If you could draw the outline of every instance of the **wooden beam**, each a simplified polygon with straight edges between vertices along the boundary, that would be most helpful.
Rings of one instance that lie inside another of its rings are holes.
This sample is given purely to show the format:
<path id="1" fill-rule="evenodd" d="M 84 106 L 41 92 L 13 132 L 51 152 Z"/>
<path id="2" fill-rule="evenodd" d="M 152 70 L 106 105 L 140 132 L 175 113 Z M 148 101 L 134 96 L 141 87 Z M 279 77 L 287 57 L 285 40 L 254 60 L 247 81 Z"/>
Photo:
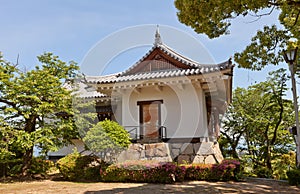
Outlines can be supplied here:
<path id="1" fill-rule="evenodd" d="M 178 83 L 177 86 L 180 90 L 184 90 L 185 89 L 185 85 L 182 83 Z"/>
<path id="2" fill-rule="evenodd" d="M 134 88 L 133 91 L 138 94 L 142 93 L 141 92 L 141 88 Z"/>
<path id="3" fill-rule="evenodd" d="M 163 86 L 159 86 L 157 85 L 153 88 L 155 88 L 155 90 L 159 91 L 157 92 L 162 92 L 163 88 Z"/>

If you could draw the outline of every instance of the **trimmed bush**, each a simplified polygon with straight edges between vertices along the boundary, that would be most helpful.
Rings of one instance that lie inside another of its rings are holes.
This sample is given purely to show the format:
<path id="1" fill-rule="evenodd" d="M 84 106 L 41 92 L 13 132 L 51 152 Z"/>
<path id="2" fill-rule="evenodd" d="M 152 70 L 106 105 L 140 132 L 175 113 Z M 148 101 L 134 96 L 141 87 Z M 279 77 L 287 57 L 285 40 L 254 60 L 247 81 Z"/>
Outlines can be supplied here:
<path id="1" fill-rule="evenodd" d="M 32 164 L 29 170 L 29 173 L 33 175 L 38 174 L 45 176 L 47 175 L 47 173 L 50 169 L 55 167 L 54 162 L 50 161 L 51 160 L 46 160 L 41 157 L 33 157 L 32 160 Z M 3 176 L 19 176 L 21 173 L 22 164 L 22 160 L 20 159 L 15 159 L 17 160 L 12 160 L 5 163 L 3 163 L 0 165 L 5 171 L 4 173 L 3 171 Z"/>
<path id="2" fill-rule="evenodd" d="M 33 158 L 32 165 L 29 171 L 32 174 L 37 174 L 46 175 L 49 170 L 55 167 L 55 165 L 53 161 L 47 160 L 46 160 L 42 158 L 36 157 L 38 158 Z"/>
<path id="3" fill-rule="evenodd" d="M 136 182 L 159 183 L 169 183 L 178 182 L 186 180 L 198 180 L 219 181 L 238 180 L 240 173 L 240 162 L 233 160 L 225 160 L 220 164 L 211 165 L 205 164 L 182 165 L 178 166 L 177 164 L 168 162 L 169 163 L 164 163 L 153 161 L 130 161 L 118 164 L 114 164 L 105 169 L 100 168 L 100 175 L 102 181 L 111 182 Z"/>
<path id="4" fill-rule="evenodd" d="M 240 177 L 240 162 L 239 162 L 235 160 L 224 160 L 220 163 L 222 164 L 214 164 L 211 169 L 211 171 L 209 175 L 208 180 L 215 181 L 221 181 L 238 180 Z"/>
<path id="5" fill-rule="evenodd" d="M 130 161 L 123 163 L 109 166 L 106 170 L 100 170 L 101 180 L 109 182 L 136 182 L 159 183 L 171 183 L 177 181 L 184 181 L 185 167 L 180 167 L 173 163 L 164 163 L 152 161 Z"/>
<path id="6" fill-rule="evenodd" d="M 289 184 L 292 185 L 300 185 L 300 169 L 295 169 L 291 170 L 287 172 L 288 180 Z"/>
<path id="7" fill-rule="evenodd" d="M 63 176 L 66 180 L 77 181 L 99 181 L 100 179 L 99 172 L 101 167 L 103 168 L 107 166 L 108 166 L 105 162 L 101 161 L 95 156 L 84 156 L 79 153 L 75 150 L 74 153 L 68 155 L 61 159 L 57 161 L 57 166 Z"/>
<path id="8" fill-rule="evenodd" d="M 272 170 L 271 170 L 264 166 L 259 166 L 254 169 L 254 173 L 257 177 L 262 178 L 272 178 Z"/>
<path id="9" fill-rule="evenodd" d="M 198 180 L 217 181 L 221 181 L 238 180 L 240 175 L 240 162 L 239 162 L 235 160 L 223 160 L 221 164 L 199 164 L 185 165 L 186 169 L 185 180 Z"/>
<path id="10" fill-rule="evenodd" d="M 186 180 L 208 180 L 210 176 L 212 167 L 214 165 L 210 164 L 193 164 L 191 165 L 185 165 L 184 167 L 186 168 L 185 179 Z"/>

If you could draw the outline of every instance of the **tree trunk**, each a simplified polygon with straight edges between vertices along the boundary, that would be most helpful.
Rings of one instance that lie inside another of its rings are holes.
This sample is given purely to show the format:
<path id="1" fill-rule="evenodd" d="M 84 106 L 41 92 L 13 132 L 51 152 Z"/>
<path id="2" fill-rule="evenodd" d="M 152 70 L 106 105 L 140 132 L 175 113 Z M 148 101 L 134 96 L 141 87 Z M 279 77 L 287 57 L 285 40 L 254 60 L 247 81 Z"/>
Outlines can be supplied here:
<path id="1" fill-rule="evenodd" d="M 239 159 L 239 157 L 236 149 L 237 147 L 237 143 L 239 142 L 236 142 L 230 146 L 232 146 L 232 157 L 238 159 Z"/>
<path id="2" fill-rule="evenodd" d="M 24 177 L 29 175 L 29 171 L 31 167 L 32 163 L 33 151 L 33 147 L 31 148 L 26 150 L 24 154 L 23 155 L 23 161 L 21 171 L 22 174 L 20 175 L 24 176 Z"/>
<path id="3" fill-rule="evenodd" d="M 266 158 L 267 156 L 266 160 L 266 164 L 268 169 L 272 171 L 271 157 L 271 153 L 270 148 L 268 145 L 267 151 L 267 155 Z"/>
<path id="4" fill-rule="evenodd" d="M 27 176 L 29 175 L 29 171 L 31 167 L 32 162 L 33 152 L 34 145 L 33 145 L 29 147 L 31 148 L 25 149 L 23 156 L 23 161 L 21 171 L 22 176 Z M 26 124 L 24 130 L 26 132 L 29 134 L 30 134 L 35 131 L 36 124 L 36 120 L 37 116 L 33 114 L 27 119 L 26 120 Z"/>

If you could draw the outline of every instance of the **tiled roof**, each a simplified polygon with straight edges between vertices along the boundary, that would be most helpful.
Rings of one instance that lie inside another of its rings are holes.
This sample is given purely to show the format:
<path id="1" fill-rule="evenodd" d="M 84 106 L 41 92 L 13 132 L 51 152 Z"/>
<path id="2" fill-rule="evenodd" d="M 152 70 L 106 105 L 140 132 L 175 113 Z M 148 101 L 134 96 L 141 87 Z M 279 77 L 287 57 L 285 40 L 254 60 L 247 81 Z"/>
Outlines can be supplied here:
<path id="1" fill-rule="evenodd" d="M 209 73 L 231 68 L 233 66 L 230 58 L 228 61 L 218 64 L 201 64 L 193 60 L 183 56 L 172 49 L 166 45 L 162 43 L 155 43 L 153 47 L 138 61 L 132 66 L 124 72 L 109 75 L 101 76 L 92 76 L 86 77 L 88 82 L 93 84 L 110 83 L 114 83 L 130 81 L 141 80 L 153 79 L 162 78 L 182 76 L 195 75 Z M 128 73 L 146 59 L 156 48 L 160 49 L 164 53 L 178 61 L 190 67 L 189 69 L 173 69 L 156 71 L 148 72 L 143 72 L 132 74 L 128 74 Z"/>
<path id="2" fill-rule="evenodd" d="M 200 65 L 200 63 L 198 67 L 196 67 L 188 69 L 175 69 L 159 71 L 148 72 L 144 72 L 140 73 L 127 75 L 123 73 L 110 75 L 108 76 L 87 77 L 88 82 L 91 83 L 95 84 L 108 83 L 114 83 L 130 81 L 144 80 L 162 78 L 174 77 L 183 76 L 196 75 L 214 72 L 230 68 L 232 67 L 231 61 L 229 60 L 225 62 L 220 64 L 214 65 Z"/>
<path id="3" fill-rule="evenodd" d="M 78 84 L 78 88 L 76 88 L 76 90 L 72 93 L 78 96 L 80 98 L 88 99 L 93 98 L 103 98 L 108 96 L 106 95 L 96 91 L 89 86 L 84 83 L 80 82 Z M 75 89 L 73 85 L 69 83 L 66 83 L 62 86 L 68 90 L 73 90 Z"/>
<path id="4" fill-rule="evenodd" d="M 157 48 L 159 49 L 166 54 L 178 61 L 193 68 L 201 67 L 203 65 L 193 60 L 183 56 L 180 54 L 176 52 L 172 49 L 166 45 L 164 44 L 155 44 L 143 57 L 132 66 L 121 74 L 125 74 L 130 71 L 138 65 L 146 58 L 151 54 L 153 50 Z"/>

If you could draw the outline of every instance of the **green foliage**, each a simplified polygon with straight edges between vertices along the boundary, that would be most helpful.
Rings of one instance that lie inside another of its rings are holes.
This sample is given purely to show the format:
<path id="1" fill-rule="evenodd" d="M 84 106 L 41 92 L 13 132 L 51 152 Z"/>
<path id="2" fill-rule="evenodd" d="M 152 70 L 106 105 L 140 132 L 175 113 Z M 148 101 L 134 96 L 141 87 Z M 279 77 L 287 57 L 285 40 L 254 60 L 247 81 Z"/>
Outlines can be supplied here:
<path id="1" fill-rule="evenodd" d="M 240 163 L 234 160 L 225 160 L 220 164 L 210 165 L 204 164 L 182 165 L 179 166 L 173 163 L 164 163 L 153 161 L 129 161 L 119 164 L 114 164 L 105 169 L 101 169 L 100 172 L 101 180 L 109 182 L 136 182 L 159 183 L 171 183 L 185 181 L 196 180 L 219 181 L 238 180 L 240 173 Z"/>
<path id="2" fill-rule="evenodd" d="M 258 177 L 263 178 L 272 178 L 272 170 L 267 168 L 267 167 L 262 166 L 258 166 L 254 169 L 253 173 Z"/>
<path id="3" fill-rule="evenodd" d="M 30 174 L 34 175 L 35 174 L 46 176 L 49 171 L 54 168 L 55 168 L 54 162 L 49 160 L 46 160 L 40 157 L 33 157 L 32 160 L 32 164 L 29 170 Z M 1 162 L 0 165 L 1 170 L 3 170 L 3 172 L 0 171 L 1 172 L 0 175 L 5 176 L 19 176 L 22 170 L 22 160 L 20 159 L 15 159 L 17 160 L 12 160 L 5 162 Z"/>
<path id="4" fill-rule="evenodd" d="M 55 165 L 53 161 L 43 159 L 43 158 L 38 157 L 34 157 L 32 163 L 31 167 L 29 171 L 32 174 L 38 174 L 47 175 L 48 172 L 55 167 Z"/>
<path id="5" fill-rule="evenodd" d="M 272 161 L 273 166 L 273 170 L 272 177 L 278 180 L 285 180 L 289 177 L 287 177 L 287 173 L 292 166 L 296 166 L 296 156 L 295 152 L 290 152 L 286 154 L 283 154 Z"/>
<path id="6" fill-rule="evenodd" d="M 251 43 L 244 51 L 235 54 L 234 58 L 240 67 L 247 68 L 254 70 L 259 70 L 270 64 L 277 65 L 283 60 L 282 53 L 283 49 L 299 46 L 300 32 L 300 2 L 292 0 L 276 0 L 272 1 L 260 0 L 255 1 L 249 0 L 216 0 L 212 1 L 190 0 L 176 0 L 175 5 L 178 10 L 177 14 L 179 21 L 193 28 L 198 33 L 204 33 L 210 38 L 215 38 L 225 34 L 229 34 L 230 30 L 229 29 L 233 20 L 239 17 L 247 17 L 248 21 L 250 16 L 253 21 L 269 15 L 275 10 L 281 10 L 278 19 L 281 24 L 280 28 L 273 25 L 266 25 L 263 29 L 258 31 L 256 35 L 252 39 Z M 288 43 L 289 38 L 293 38 L 297 41 L 293 43 Z M 300 57 L 298 57 L 298 65 L 300 61 Z"/>
<path id="7" fill-rule="evenodd" d="M 46 53 L 38 57 L 41 65 L 36 67 L 32 70 L 24 72 L 17 68 L 17 66 L 4 60 L 0 55 L 0 130 L 0 149 L 3 151 L 0 156 L 0 159 L 5 160 L 10 157 L 12 159 L 23 157 L 22 175 L 27 175 L 31 165 L 31 161 L 33 150 L 33 146 L 39 146 L 43 153 L 55 149 L 59 146 L 68 143 L 69 139 L 74 137 L 77 134 L 74 128 L 72 119 L 69 117 L 62 117 L 57 114 L 63 112 L 68 115 L 72 115 L 72 101 L 71 92 L 62 87 L 62 82 L 67 80 L 70 81 L 74 78 L 78 68 L 74 62 L 66 63 L 62 61 L 56 56 L 50 53 Z"/>
<path id="8" fill-rule="evenodd" d="M 239 180 L 241 177 L 241 172 L 240 162 L 235 160 L 224 160 L 219 164 L 214 164 L 212 167 L 211 172 L 209 176 L 208 180 L 217 181 L 224 181 L 235 180 Z"/>
<path id="9" fill-rule="evenodd" d="M 97 157 L 95 156 L 84 156 L 79 153 L 75 150 L 73 153 L 66 156 L 57 161 L 57 166 L 59 170 L 63 176 L 66 180 L 77 181 L 98 181 L 100 177 L 99 174 L 100 168 L 106 168 L 107 164 L 102 161 L 99 161 Z"/>
<path id="10" fill-rule="evenodd" d="M 211 164 L 194 164 L 192 165 L 184 165 L 184 166 L 186 169 L 185 176 L 185 180 L 189 180 L 191 181 L 196 180 L 200 181 L 201 180 L 208 180 L 209 178 L 212 166 Z"/>
<path id="11" fill-rule="evenodd" d="M 241 67 L 254 70 L 260 70 L 266 66 L 270 64 L 274 65 L 278 65 L 279 63 L 284 61 L 282 54 L 282 51 L 286 49 L 288 44 L 290 37 L 285 30 L 280 30 L 274 25 L 272 26 L 265 26 L 263 30 L 259 30 L 256 35 L 251 39 L 251 44 L 246 47 L 244 51 L 240 53 L 236 53 L 234 56 L 235 60 L 239 65 Z"/>
<path id="12" fill-rule="evenodd" d="M 293 125 L 294 121 L 293 114 L 293 106 L 291 101 L 284 98 L 287 90 L 286 82 L 287 78 L 285 71 L 282 69 L 270 73 L 270 76 L 267 81 L 250 86 L 248 89 L 238 88 L 234 91 L 232 104 L 230 106 L 223 120 L 223 125 L 224 123 L 222 134 L 226 141 L 224 139 L 222 146 L 226 146 L 227 153 L 234 153 L 231 157 L 238 157 L 238 152 L 242 152 L 246 162 L 252 164 L 251 168 L 252 170 L 259 169 L 257 172 L 261 171 L 260 169 L 266 167 L 270 172 L 271 175 L 273 170 L 277 170 L 271 167 L 275 165 L 274 161 L 281 157 L 283 154 L 287 154 L 289 150 L 294 149 L 294 143 L 292 135 L 289 133 L 288 128 Z"/>
<path id="13" fill-rule="evenodd" d="M 116 122 L 108 120 L 103 121 L 98 123 L 86 133 L 86 135 L 83 139 L 84 142 L 90 150 L 96 153 L 103 152 L 105 153 L 110 152 L 112 156 L 116 154 L 123 149 L 128 147 L 131 143 L 130 140 L 130 136 L 128 132 L 121 126 Z"/>
<path id="14" fill-rule="evenodd" d="M 296 185 L 296 186 L 300 185 L 300 169 L 293 169 L 287 172 L 288 180 L 289 184 L 292 185 Z"/>
<path id="15" fill-rule="evenodd" d="M 111 182 L 137 182 L 158 183 L 172 183 L 176 181 L 183 181 L 184 177 L 184 167 L 180 167 L 173 163 L 163 163 L 152 161 L 130 161 L 120 164 L 114 164 L 110 166 L 105 170 L 100 170 L 101 179 L 102 181 Z"/>

